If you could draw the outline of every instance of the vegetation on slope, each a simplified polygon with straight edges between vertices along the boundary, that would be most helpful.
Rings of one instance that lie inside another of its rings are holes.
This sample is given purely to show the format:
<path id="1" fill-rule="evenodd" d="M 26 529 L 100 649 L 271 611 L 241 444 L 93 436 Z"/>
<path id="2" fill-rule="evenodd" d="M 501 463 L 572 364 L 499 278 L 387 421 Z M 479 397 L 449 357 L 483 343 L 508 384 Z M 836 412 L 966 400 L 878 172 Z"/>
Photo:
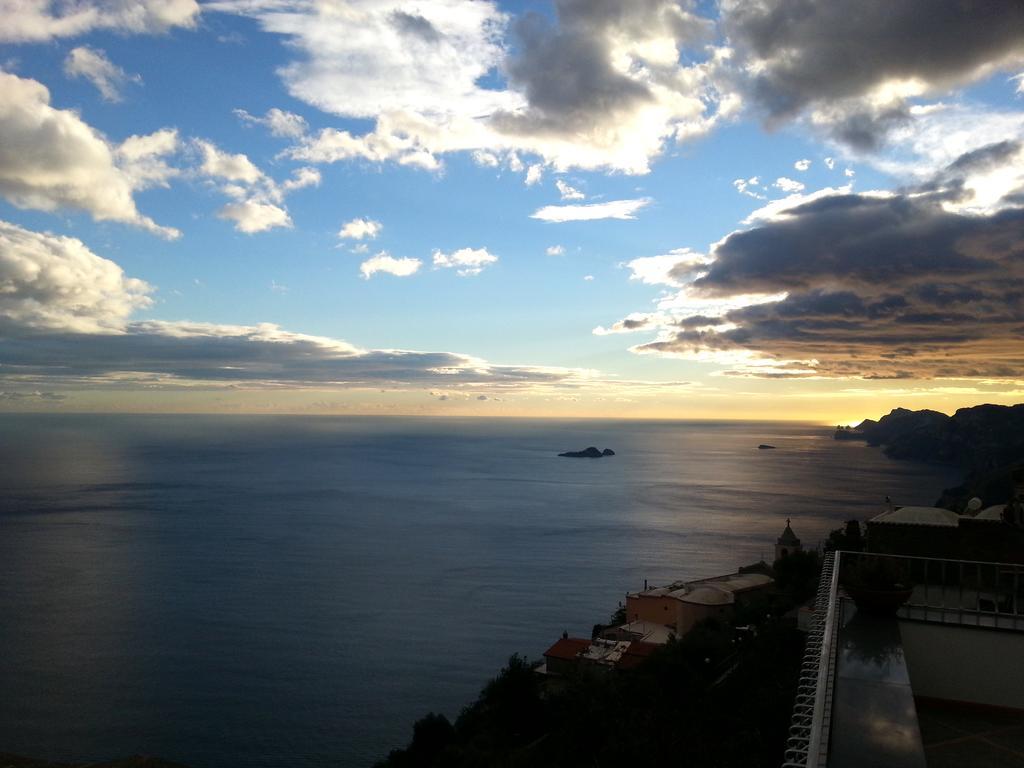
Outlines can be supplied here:
<path id="1" fill-rule="evenodd" d="M 515 655 L 452 724 L 444 715 L 431 713 L 414 724 L 412 740 L 406 748 L 393 751 L 377 768 L 467 768 L 471 766 L 598 766 L 636 763 L 726 767 L 777 766 L 783 753 L 805 637 L 780 616 L 801 598 L 813 593 L 817 578 L 817 559 L 813 553 L 798 553 L 777 563 L 781 592 L 746 607 L 736 615 L 736 624 L 757 624 L 754 632 L 741 632 L 711 619 L 659 650 L 633 671 L 618 673 L 581 666 L 571 678 L 546 680 L 523 658 Z"/>

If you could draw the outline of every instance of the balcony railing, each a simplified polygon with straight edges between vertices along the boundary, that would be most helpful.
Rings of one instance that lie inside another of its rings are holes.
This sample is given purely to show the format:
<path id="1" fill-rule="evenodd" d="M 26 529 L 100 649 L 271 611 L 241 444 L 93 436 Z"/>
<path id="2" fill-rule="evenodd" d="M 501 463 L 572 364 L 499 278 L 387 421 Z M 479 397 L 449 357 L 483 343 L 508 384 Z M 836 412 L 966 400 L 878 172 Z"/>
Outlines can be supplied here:
<path id="1" fill-rule="evenodd" d="M 869 553 L 843 553 L 844 563 L 849 566 L 861 558 L 885 558 L 900 565 L 914 586 L 910 599 L 899 611 L 900 618 L 915 620 L 1024 631 L 1024 565 L 1016 564 Z"/>
<path id="2" fill-rule="evenodd" d="M 836 600 L 841 552 L 825 554 L 815 602 L 815 614 L 809 631 L 799 679 L 783 768 L 814 768 L 825 764 L 828 744 L 828 730 L 831 717 L 831 698 L 834 682 L 835 646 L 838 623 L 838 605 Z"/>
<path id="3" fill-rule="evenodd" d="M 815 603 L 815 612 L 806 645 L 782 768 L 824 768 L 828 762 L 829 738 L 836 673 L 838 639 L 841 613 L 841 572 L 864 558 L 885 558 L 897 565 L 914 586 L 910 599 L 897 613 L 899 619 L 1024 632 L 1024 565 L 872 553 L 836 552 L 825 555 Z"/>

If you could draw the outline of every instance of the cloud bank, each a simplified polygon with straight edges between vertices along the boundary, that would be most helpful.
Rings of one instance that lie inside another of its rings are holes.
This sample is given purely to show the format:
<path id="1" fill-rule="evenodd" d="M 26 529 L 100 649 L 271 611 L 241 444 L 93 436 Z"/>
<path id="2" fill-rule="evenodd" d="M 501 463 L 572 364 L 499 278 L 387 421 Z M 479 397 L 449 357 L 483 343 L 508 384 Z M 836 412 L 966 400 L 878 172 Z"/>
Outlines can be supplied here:
<path id="1" fill-rule="evenodd" d="M 363 349 L 342 340 L 291 332 L 271 323 L 247 326 L 176 321 L 132 320 L 133 313 L 151 307 L 153 288 L 142 280 L 126 277 L 117 264 L 94 253 L 78 239 L 31 231 L 0 221 L 0 360 L 0 390 L 16 400 L 30 396 L 16 391 L 45 382 L 52 388 L 229 386 L 234 387 L 480 387 L 495 389 L 569 385 L 585 380 L 590 372 L 552 367 L 495 365 L 473 357 L 451 352 Z"/>
<path id="2" fill-rule="evenodd" d="M 733 374 L 776 377 L 927 378 L 1010 378 L 1024 370 L 1024 263 L 1018 243 L 1024 242 L 1023 186 L 1003 185 L 1000 199 L 982 215 L 971 211 L 988 172 L 1005 167 L 1007 157 L 1020 158 L 1021 146 L 1010 142 L 963 156 L 931 183 L 898 193 L 832 193 L 811 195 L 757 217 L 752 227 L 732 233 L 714 245 L 705 263 L 686 257 L 669 268 L 659 257 L 630 263 L 636 278 L 683 286 L 678 294 L 660 303 L 660 313 L 640 313 L 617 323 L 612 330 L 662 329 L 657 339 L 634 347 L 634 351 L 718 361 L 730 366 Z"/>

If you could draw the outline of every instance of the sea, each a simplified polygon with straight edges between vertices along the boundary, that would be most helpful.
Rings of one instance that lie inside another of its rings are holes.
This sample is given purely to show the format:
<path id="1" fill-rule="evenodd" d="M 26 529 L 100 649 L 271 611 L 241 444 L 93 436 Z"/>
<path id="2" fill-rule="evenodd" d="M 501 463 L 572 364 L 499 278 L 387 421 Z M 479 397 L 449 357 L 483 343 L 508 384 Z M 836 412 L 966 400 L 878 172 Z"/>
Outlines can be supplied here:
<path id="1" fill-rule="evenodd" d="M 654 584 L 726 573 L 771 555 L 788 517 L 805 546 L 813 547 L 843 521 L 875 515 L 887 495 L 900 504 L 929 504 L 960 477 L 952 469 L 889 459 L 877 448 L 832 439 L 832 429 L 817 424 L 662 421 L 457 420 L 365 417 L 17 414 L 0 416 L 0 751 L 81 763 L 143 753 L 201 768 L 369 766 L 409 740 L 413 721 L 431 711 L 455 718 L 513 653 L 536 659 L 564 632 L 588 637 L 593 624 L 607 620 L 627 592 Z M 612 448 L 616 456 L 597 459 L 558 458 L 558 453 L 592 446 Z"/>

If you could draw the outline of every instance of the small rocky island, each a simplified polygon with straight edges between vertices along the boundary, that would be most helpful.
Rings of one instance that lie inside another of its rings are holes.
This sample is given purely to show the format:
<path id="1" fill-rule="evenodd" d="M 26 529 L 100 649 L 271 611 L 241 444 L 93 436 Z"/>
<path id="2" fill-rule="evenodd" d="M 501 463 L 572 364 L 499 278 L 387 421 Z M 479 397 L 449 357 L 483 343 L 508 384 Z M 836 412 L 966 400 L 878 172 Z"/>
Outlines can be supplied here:
<path id="1" fill-rule="evenodd" d="M 609 448 L 600 451 L 597 447 L 592 446 L 580 451 L 571 451 L 558 454 L 560 457 L 581 458 L 599 458 L 607 456 L 614 456 L 615 452 Z"/>

